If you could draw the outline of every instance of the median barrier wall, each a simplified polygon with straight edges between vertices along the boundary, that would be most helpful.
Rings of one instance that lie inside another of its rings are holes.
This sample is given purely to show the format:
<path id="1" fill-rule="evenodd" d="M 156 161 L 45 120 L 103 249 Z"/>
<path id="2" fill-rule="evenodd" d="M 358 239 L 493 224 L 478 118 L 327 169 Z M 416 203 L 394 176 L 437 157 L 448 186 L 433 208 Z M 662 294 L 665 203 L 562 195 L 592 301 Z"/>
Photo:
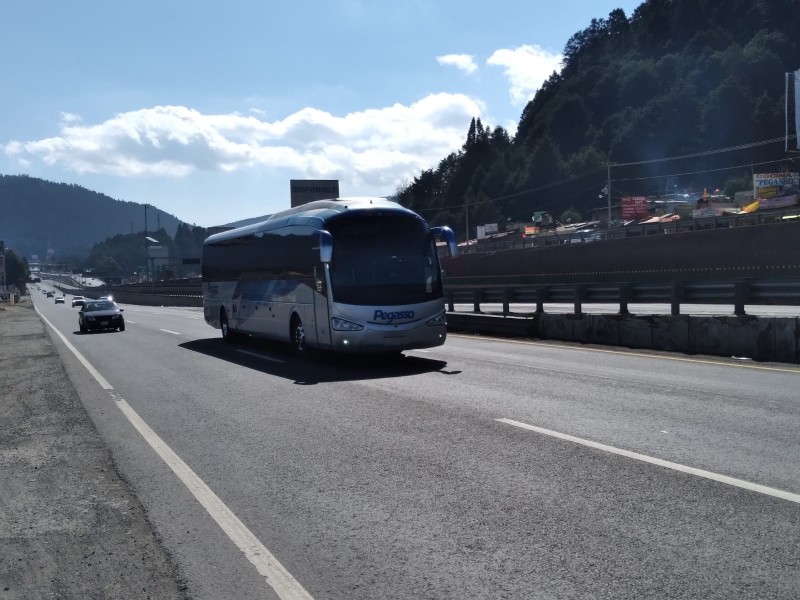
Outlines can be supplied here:
<path id="1" fill-rule="evenodd" d="M 152 294 L 136 292 L 118 292 L 114 291 L 113 294 L 115 302 L 150 306 L 196 307 L 202 307 L 202 297 L 184 296 L 166 296 L 162 294 Z"/>
<path id="2" fill-rule="evenodd" d="M 80 295 L 93 298 L 106 294 L 112 294 L 116 302 L 124 304 L 133 304 L 151 306 L 202 307 L 202 296 L 175 295 L 141 292 L 121 291 L 117 289 L 93 288 L 70 288 L 60 284 L 56 284 L 59 290 L 68 295 Z"/>
<path id="3" fill-rule="evenodd" d="M 540 313 L 525 317 L 505 317 L 494 315 L 448 312 L 448 330 L 485 334 L 617 346 L 694 354 L 749 358 L 761 361 L 800 363 L 800 318 L 789 318 L 742 316 L 656 316 L 561 314 Z"/>
<path id="4" fill-rule="evenodd" d="M 483 334 L 532 338 L 696 354 L 745 357 L 762 361 L 800 363 L 800 318 L 733 316 L 650 315 L 652 316 L 536 313 L 528 316 L 506 316 L 477 313 L 459 313 L 447 312 L 448 330 Z M 155 306 L 201 307 L 203 297 L 111 290 L 116 301 L 122 303 Z M 89 290 L 59 287 L 63 293 L 74 295 L 86 295 Z M 90 290 L 96 296 L 103 294 L 106 290 Z"/>

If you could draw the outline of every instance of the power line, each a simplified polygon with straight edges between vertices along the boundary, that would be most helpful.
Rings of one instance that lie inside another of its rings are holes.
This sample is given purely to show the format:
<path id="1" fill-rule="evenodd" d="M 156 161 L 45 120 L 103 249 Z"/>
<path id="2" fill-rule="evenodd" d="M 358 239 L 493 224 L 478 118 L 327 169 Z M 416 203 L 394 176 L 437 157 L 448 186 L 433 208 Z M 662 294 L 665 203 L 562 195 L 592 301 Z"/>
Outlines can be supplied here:
<path id="1" fill-rule="evenodd" d="M 498 202 L 541 191 L 557 186 L 575 182 L 586 177 L 597 174 L 605 170 L 605 167 L 598 167 L 573 177 L 564 179 L 533 188 L 531 188 L 510 194 L 494 198 L 490 198 L 470 203 L 470 206 L 476 206 L 488 203 Z M 418 209 L 417 212 L 426 212 L 439 211 L 454 208 L 463 208 L 465 204 L 458 204 L 435 208 Z"/>
<path id="2" fill-rule="evenodd" d="M 783 159 L 753 163 L 748 163 L 741 165 L 732 166 L 698 171 L 652 176 L 637 178 L 627 178 L 615 179 L 614 182 L 641 181 L 651 179 L 659 179 L 671 177 L 675 177 L 707 173 L 730 170 L 776 163 L 783 162 L 788 159 Z"/>
<path id="3" fill-rule="evenodd" d="M 612 167 L 625 166 L 632 166 L 650 164 L 661 162 L 706 156 L 756 147 L 783 141 L 788 138 L 782 135 L 781 137 L 724 148 L 683 155 L 672 157 L 668 157 L 643 161 L 639 161 L 623 163 L 611 163 Z M 788 139 L 794 139 L 797 135 L 790 135 Z"/>

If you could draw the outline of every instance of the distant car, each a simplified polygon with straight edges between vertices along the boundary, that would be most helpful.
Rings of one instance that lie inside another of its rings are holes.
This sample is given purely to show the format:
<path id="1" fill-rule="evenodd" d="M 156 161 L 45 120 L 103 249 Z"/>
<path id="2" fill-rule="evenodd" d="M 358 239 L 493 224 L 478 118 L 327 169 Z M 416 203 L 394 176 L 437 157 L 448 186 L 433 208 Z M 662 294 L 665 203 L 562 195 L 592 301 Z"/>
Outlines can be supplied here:
<path id="1" fill-rule="evenodd" d="M 104 300 L 113 301 L 113 297 L 111 294 L 107 294 L 107 295 L 100 296 L 99 300 Z"/>
<path id="2" fill-rule="evenodd" d="M 46 292 L 46 297 L 49 298 L 54 297 L 55 293 L 51 291 L 47 291 L 49 292 Z"/>
<path id="3" fill-rule="evenodd" d="M 72 300 L 72 307 L 79 306 L 84 306 L 85 302 L 85 298 L 82 296 L 74 296 Z"/>
<path id="4" fill-rule="evenodd" d="M 65 298 L 62 294 L 61 296 L 56 296 L 55 299 L 55 304 L 57 304 L 62 303 L 60 304 L 65 304 Z"/>
<path id="5" fill-rule="evenodd" d="M 125 325 L 122 313 L 123 309 L 119 308 L 113 301 L 105 300 L 88 300 L 81 308 L 79 312 L 79 327 L 81 332 L 85 333 L 90 330 L 112 329 L 125 330 Z"/>

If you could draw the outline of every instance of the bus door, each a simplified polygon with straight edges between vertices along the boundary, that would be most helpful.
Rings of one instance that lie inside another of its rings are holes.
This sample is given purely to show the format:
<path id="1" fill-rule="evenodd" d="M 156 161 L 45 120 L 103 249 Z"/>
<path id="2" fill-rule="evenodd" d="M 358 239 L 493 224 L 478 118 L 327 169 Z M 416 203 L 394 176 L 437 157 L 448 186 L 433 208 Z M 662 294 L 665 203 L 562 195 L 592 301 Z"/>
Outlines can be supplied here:
<path id="1" fill-rule="evenodd" d="M 266 284 L 260 281 L 242 281 L 237 285 L 237 289 L 232 300 L 232 310 L 234 318 L 231 324 L 235 329 L 252 333 L 262 333 L 258 321 L 260 300 L 260 297 Z"/>
<path id="2" fill-rule="evenodd" d="M 329 271 L 327 264 L 319 264 L 314 267 L 313 278 L 314 276 L 314 288 L 313 293 L 317 340 L 318 345 L 322 347 L 331 347 L 329 304 L 330 299 L 328 293 L 330 288 Z"/>

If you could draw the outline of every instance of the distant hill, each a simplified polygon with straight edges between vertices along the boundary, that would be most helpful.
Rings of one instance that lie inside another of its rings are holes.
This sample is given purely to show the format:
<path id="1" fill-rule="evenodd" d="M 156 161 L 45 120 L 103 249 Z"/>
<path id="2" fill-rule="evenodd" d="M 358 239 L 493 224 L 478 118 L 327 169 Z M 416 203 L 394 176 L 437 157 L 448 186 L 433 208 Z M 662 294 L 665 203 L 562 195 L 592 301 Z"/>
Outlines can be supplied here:
<path id="1" fill-rule="evenodd" d="M 46 257 L 48 249 L 54 250 L 56 260 L 75 258 L 82 260 L 88 256 L 94 245 L 118 234 L 144 231 L 144 204 L 121 201 L 77 185 L 52 182 L 23 175 L 14 176 L 0 175 L 0 240 L 4 240 L 7 246 L 30 260 L 31 255 L 38 255 L 42 260 Z M 173 237 L 182 222 L 173 215 L 158 210 L 158 225 L 155 208 L 148 208 L 148 230 L 155 230 L 159 226 Z"/>

